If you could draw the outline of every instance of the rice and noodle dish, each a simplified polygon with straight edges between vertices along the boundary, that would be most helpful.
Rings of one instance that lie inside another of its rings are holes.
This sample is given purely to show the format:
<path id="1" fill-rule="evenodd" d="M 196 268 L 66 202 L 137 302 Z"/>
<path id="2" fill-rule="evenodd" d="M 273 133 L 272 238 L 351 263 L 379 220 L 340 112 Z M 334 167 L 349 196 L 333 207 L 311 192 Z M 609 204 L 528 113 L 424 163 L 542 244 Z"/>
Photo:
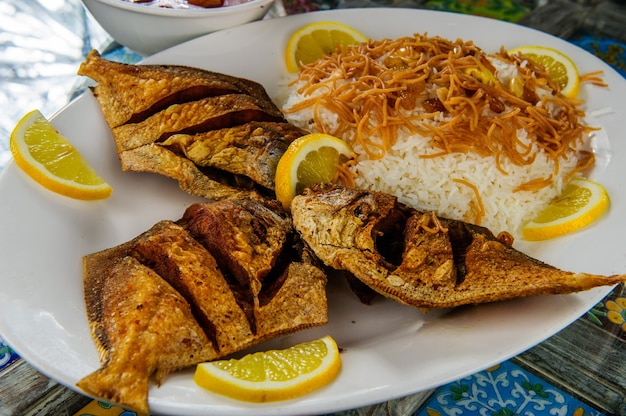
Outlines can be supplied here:
<path id="1" fill-rule="evenodd" d="M 579 174 L 593 165 L 594 159 L 587 142 L 593 129 L 584 124 L 583 101 L 564 97 L 542 67 L 518 55 L 510 55 L 503 49 L 495 53 L 486 53 L 471 42 L 416 35 L 396 39 L 371 40 L 366 43 L 343 48 L 312 64 L 303 66 L 294 79 L 290 79 L 282 108 L 289 121 L 310 131 L 327 133 L 342 138 L 351 144 L 357 155 L 357 161 L 350 166 L 355 186 L 391 193 L 402 202 L 423 211 L 434 211 L 441 216 L 486 226 L 496 233 L 506 231 L 517 237 L 524 223 L 533 219 L 554 197 L 558 196 L 571 177 Z"/>

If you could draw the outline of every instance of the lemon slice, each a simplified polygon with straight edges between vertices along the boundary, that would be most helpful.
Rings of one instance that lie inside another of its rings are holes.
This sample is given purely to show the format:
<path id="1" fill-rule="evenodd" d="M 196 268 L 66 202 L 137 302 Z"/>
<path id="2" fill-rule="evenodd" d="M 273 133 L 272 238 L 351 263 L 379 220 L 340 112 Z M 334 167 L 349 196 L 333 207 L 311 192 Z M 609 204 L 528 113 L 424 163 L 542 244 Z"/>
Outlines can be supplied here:
<path id="1" fill-rule="evenodd" d="M 53 126 L 38 110 L 34 110 L 24 116 L 17 124 L 10 137 L 10 150 L 18 166 L 34 180 L 51 191 L 70 197 L 83 200 L 91 200 L 108 198 L 113 190 L 95 171 L 67 139 L 60 135 Z"/>
<path id="2" fill-rule="evenodd" d="M 250 354 L 238 359 L 223 360 L 197 364 L 194 380 L 198 385 L 213 392 L 239 400 L 251 402 L 265 402 L 285 400 L 301 396 L 326 385 L 336 378 L 341 368 L 341 359 L 338 348 L 332 337 L 326 336 L 320 339 L 296 345 L 283 350 L 274 350 Z"/>
<path id="3" fill-rule="evenodd" d="M 324 21 L 322 22 L 315 22 L 304 26 L 294 32 L 289 39 L 287 47 L 285 51 L 285 56 L 288 72 L 297 72 L 301 64 L 310 64 L 325 55 L 335 51 L 339 45 L 345 46 L 359 43 L 367 41 L 367 37 L 351 27 L 341 23 L 335 22 Z"/>
<path id="4" fill-rule="evenodd" d="M 536 218 L 524 226 L 522 230 L 524 239 L 534 241 L 547 239 L 573 232 L 590 224 L 600 217 L 607 209 L 609 205 L 609 195 L 602 185 L 590 180 L 578 177 L 571 180 L 560 196 L 553 200 L 548 207 L 541 212 Z"/>
<path id="5" fill-rule="evenodd" d="M 322 133 L 313 133 L 298 138 L 291 143 L 277 164 L 275 182 L 276 199 L 287 209 L 288 209 L 294 197 L 299 194 L 308 186 L 318 183 L 329 183 L 336 177 L 338 167 L 354 157 L 354 153 L 350 145 L 337 137 Z"/>
<path id="6" fill-rule="evenodd" d="M 508 51 L 509 54 L 521 54 L 528 59 L 542 65 L 549 74 L 553 82 L 558 85 L 562 94 L 567 97 L 574 98 L 578 95 L 580 84 L 579 74 L 575 63 L 567 56 L 561 52 L 555 49 L 543 46 L 522 46 Z"/>

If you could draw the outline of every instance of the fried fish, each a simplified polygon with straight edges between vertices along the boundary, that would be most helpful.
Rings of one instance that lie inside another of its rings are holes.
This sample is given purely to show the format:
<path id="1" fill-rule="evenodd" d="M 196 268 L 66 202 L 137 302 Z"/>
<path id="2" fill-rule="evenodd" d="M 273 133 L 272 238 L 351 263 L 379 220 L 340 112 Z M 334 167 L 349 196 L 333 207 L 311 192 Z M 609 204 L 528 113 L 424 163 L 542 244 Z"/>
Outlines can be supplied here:
<path id="1" fill-rule="evenodd" d="M 91 89 L 111 130 L 121 164 L 122 170 L 156 173 L 176 180 L 183 191 L 208 199 L 234 198 L 271 199 L 274 195 L 274 180 L 276 165 L 290 143 L 307 132 L 286 122 L 280 110 L 271 100 L 262 86 L 254 81 L 195 68 L 171 65 L 132 65 L 108 61 L 92 50 L 77 73 L 90 77 L 98 83 Z"/>
<path id="2" fill-rule="evenodd" d="M 243 94 L 227 94 L 179 104 L 174 104 L 138 123 L 128 123 L 111 129 L 119 153 L 152 143 L 162 141 L 171 135 L 179 133 L 188 134 L 196 133 L 240 125 L 252 121 L 283 121 L 282 115 L 278 109 L 265 105 L 263 101 L 251 96 Z"/>
<path id="3" fill-rule="evenodd" d="M 130 241 L 86 256 L 84 260 L 84 287 L 88 321 L 101 358 L 101 368 L 81 379 L 77 385 L 89 394 L 147 413 L 148 409 L 148 386 L 152 376 L 160 384 L 168 373 L 202 362 L 220 358 L 276 336 L 327 323 L 326 275 L 320 268 L 306 262 L 295 247 L 294 234 L 290 219 L 284 211 L 251 200 L 223 200 L 191 205 L 178 222 L 163 220 Z"/>
<path id="4" fill-rule="evenodd" d="M 137 65 L 115 62 L 103 58 L 96 50 L 92 50 L 78 69 L 78 74 L 92 79 L 98 84 L 91 88 L 101 107 L 107 124 L 113 128 L 129 123 L 137 123 L 172 105 L 195 101 L 205 98 L 228 94 L 245 94 L 256 98 L 269 106 L 273 105 L 264 88 L 256 82 L 246 79 L 186 66 L 176 65 Z"/>
<path id="5" fill-rule="evenodd" d="M 291 207 L 294 226 L 303 240 L 328 267 L 349 272 L 373 290 L 399 302 L 421 308 L 443 308 L 539 295 L 562 294 L 586 290 L 598 286 L 613 285 L 626 280 L 626 275 L 601 276 L 563 271 L 525 255 L 499 239 L 486 228 L 458 221 L 439 218 L 435 214 L 416 211 L 400 204 L 395 197 L 388 194 L 334 185 L 319 185 L 306 190 L 304 194 L 295 198 Z"/>
<path id="6" fill-rule="evenodd" d="M 184 156 L 200 168 L 213 168 L 236 175 L 241 175 L 249 178 L 257 184 L 270 190 L 274 190 L 276 167 L 278 162 L 291 142 L 307 133 L 303 130 L 287 122 L 262 122 L 255 121 L 228 128 L 219 129 L 193 135 L 185 134 L 179 134 L 172 136 L 159 144 L 164 147 Z"/>
<path id="7" fill-rule="evenodd" d="M 124 152 L 119 156 L 123 170 L 158 174 L 176 180 L 180 188 L 187 193 L 210 200 L 233 199 L 267 200 L 266 196 L 255 189 L 253 185 L 243 177 L 225 175 L 221 172 L 212 173 L 207 170 L 202 170 L 191 161 L 186 158 L 182 157 L 162 146 L 155 143 Z M 225 181 L 234 181 L 230 184 Z"/>
<path id="8" fill-rule="evenodd" d="M 153 271 L 131 256 L 111 257 L 109 252 L 87 258 L 85 281 L 87 310 L 92 332 L 97 343 L 102 363 L 102 367 L 78 381 L 77 386 L 89 394 L 111 402 L 118 403 L 147 414 L 149 381 L 154 376 L 160 384 L 168 373 L 218 356 L 202 329 L 193 317 L 190 306 L 183 297 Z"/>
<path id="9" fill-rule="evenodd" d="M 237 351 L 251 340 L 254 334 L 243 310 L 238 306 L 236 297 L 213 256 L 181 226 L 169 221 L 161 221 L 137 239 L 132 249 L 139 260 L 153 270 L 189 301 L 194 315 L 206 333 L 218 355 L 227 355 Z"/>

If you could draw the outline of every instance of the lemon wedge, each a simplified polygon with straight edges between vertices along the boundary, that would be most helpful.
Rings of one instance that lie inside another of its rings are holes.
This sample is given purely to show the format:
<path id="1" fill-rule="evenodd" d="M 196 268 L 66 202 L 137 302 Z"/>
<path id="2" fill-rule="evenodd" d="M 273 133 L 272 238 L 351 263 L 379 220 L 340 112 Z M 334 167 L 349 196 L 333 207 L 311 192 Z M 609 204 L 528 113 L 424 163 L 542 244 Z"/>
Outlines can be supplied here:
<path id="1" fill-rule="evenodd" d="M 198 364 L 195 371 L 194 380 L 198 385 L 210 391 L 242 401 L 255 402 L 267 402 L 291 399 L 308 393 L 330 383 L 339 374 L 341 367 L 341 359 L 338 348 L 332 337 L 326 336 L 317 340 L 306 342 L 281 350 L 274 350 L 249 354 L 239 359 L 222 360 Z"/>
<path id="2" fill-rule="evenodd" d="M 95 171 L 72 144 L 64 137 L 60 135 L 54 127 L 37 109 L 25 115 L 17 124 L 10 137 L 10 150 L 18 166 L 34 180 L 51 191 L 70 197 L 83 200 L 93 200 L 106 198 L 111 195 L 112 189 Z"/>
<path id="3" fill-rule="evenodd" d="M 566 55 L 555 49 L 543 46 L 528 45 L 515 48 L 508 51 L 509 55 L 520 54 L 530 60 L 543 66 L 549 74 L 552 81 L 557 84 L 562 94 L 567 97 L 571 98 L 575 98 L 578 94 L 580 86 L 580 79 L 578 70 L 574 62 Z"/>
<path id="4" fill-rule="evenodd" d="M 335 51 L 339 45 L 345 46 L 359 43 L 367 41 L 367 37 L 358 31 L 347 25 L 336 22 L 323 21 L 308 24 L 295 31 L 291 36 L 288 42 L 285 52 L 285 61 L 289 72 L 297 72 L 301 64 L 310 64 L 325 55 Z"/>
<path id="5" fill-rule="evenodd" d="M 545 240 L 576 231 L 590 224 L 599 218 L 607 209 L 610 203 L 608 193 L 602 185 L 590 180 L 578 177 L 571 180 L 560 195 L 556 198 L 534 219 L 522 228 L 523 238 L 532 241 Z"/>
<path id="6" fill-rule="evenodd" d="M 318 183 L 330 183 L 337 175 L 338 166 L 342 165 L 354 157 L 354 153 L 350 145 L 337 137 L 322 133 L 313 133 L 298 138 L 291 143 L 277 164 L 275 182 L 276 199 L 287 209 L 288 209 L 294 197 L 299 194 L 308 186 Z"/>

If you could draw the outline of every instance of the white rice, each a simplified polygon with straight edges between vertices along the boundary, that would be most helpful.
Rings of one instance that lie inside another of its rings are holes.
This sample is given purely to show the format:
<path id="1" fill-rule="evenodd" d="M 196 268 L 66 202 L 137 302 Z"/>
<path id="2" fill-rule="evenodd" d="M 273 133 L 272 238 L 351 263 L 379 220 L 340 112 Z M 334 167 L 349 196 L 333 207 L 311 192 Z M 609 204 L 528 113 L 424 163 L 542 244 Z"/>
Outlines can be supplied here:
<path id="1" fill-rule="evenodd" d="M 497 169 L 494 157 L 484 157 L 471 153 L 454 153 L 432 158 L 420 158 L 419 156 L 441 151 L 429 145 L 429 138 L 405 132 L 398 133 L 397 141 L 385 156 L 378 160 L 369 160 L 365 152 L 357 145 L 354 149 L 359 156 L 355 169 L 356 174 L 355 183 L 360 187 L 389 193 L 398 197 L 399 201 L 422 211 L 435 211 L 442 217 L 479 223 L 496 234 L 505 230 L 517 238 L 521 238 L 521 227 L 534 218 L 552 199 L 560 194 L 564 185 L 563 181 L 577 165 L 576 157 L 560 160 L 560 168 L 556 172 L 555 161 L 538 151 L 534 163 L 524 166 L 518 166 L 505 159 L 500 161 L 500 165 L 508 174 L 504 174 Z M 286 117 L 292 123 L 309 130 L 315 131 L 312 123 L 313 111 L 310 107 L 294 113 L 287 113 Z M 513 191 L 519 186 L 533 180 L 549 178 L 553 174 L 553 184 L 536 191 Z M 301 84 L 291 85 L 286 93 L 282 107 L 287 109 L 307 98 L 296 93 Z M 484 216 L 477 222 L 475 209 L 477 198 L 473 189 L 454 180 L 463 180 L 477 187 L 484 210 Z M 329 131 L 333 131 L 339 121 L 338 116 L 325 110 L 321 116 Z M 495 62 L 499 70 L 499 78 L 510 79 L 517 74 Z M 526 131 L 518 131 L 518 138 L 526 138 Z"/>

